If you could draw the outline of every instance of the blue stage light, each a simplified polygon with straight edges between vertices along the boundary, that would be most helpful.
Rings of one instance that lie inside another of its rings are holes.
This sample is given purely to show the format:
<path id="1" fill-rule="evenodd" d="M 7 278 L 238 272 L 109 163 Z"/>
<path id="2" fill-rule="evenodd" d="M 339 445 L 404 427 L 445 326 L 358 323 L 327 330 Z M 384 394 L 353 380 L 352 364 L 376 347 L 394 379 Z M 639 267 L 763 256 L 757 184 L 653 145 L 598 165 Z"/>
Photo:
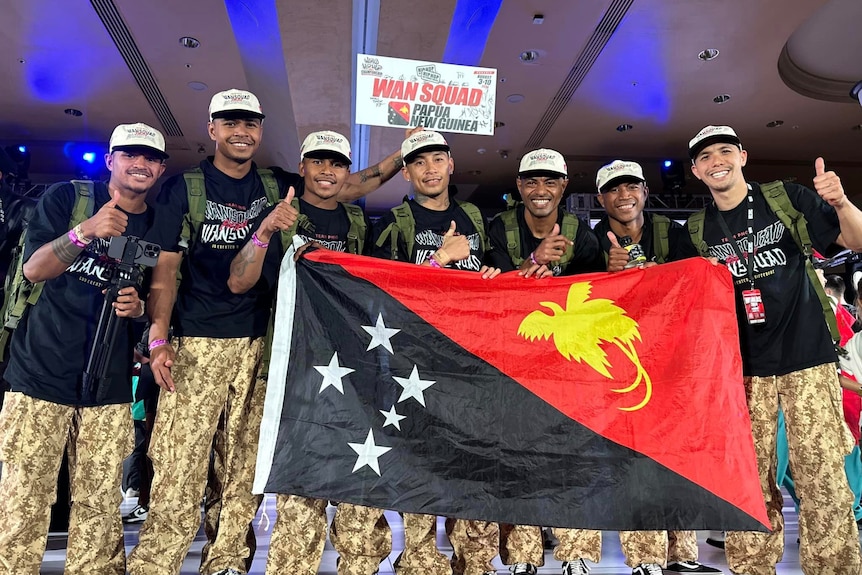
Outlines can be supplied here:
<path id="1" fill-rule="evenodd" d="M 23 145 L 19 145 L 21 146 L 18 146 L 18 151 L 23 154 L 25 154 L 27 151 L 27 147 Z"/>
<path id="2" fill-rule="evenodd" d="M 92 164 L 95 160 L 96 156 L 96 154 L 92 152 L 87 152 L 82 155 L 82 159 L 88 163 Z"/>
<path id="3" fill-rule="evenodd" d="M 664 163 L 664 168 L 670 168 L 673 164 L 674 163 L 670 160 L 665 160 Z"/>

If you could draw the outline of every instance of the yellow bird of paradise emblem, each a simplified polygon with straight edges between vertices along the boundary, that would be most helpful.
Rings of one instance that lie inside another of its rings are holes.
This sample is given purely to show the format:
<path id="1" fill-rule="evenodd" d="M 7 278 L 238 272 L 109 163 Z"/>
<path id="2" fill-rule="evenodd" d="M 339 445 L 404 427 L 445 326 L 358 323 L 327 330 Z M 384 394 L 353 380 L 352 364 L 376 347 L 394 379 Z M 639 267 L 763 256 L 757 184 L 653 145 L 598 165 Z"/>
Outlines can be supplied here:
<path id="1" fill-rule="evenodd" d="M 550 309 L 552 314 L 539 310 L 529 313 L 519 325 L 517 334 L 531 341 L 538 339 L 552 339 L 559 353 L 569 361 L 574 360 L 587 363 L 593 369 L 608 378 L 612 378 L 606 352 L 601 347 L 603 342 L 615 344 L 637 369 L 637 376 L 632 384 L 624 388 L 612 390 L 618 393 L 628 393 L 634 391 L 642 382 L 645 387 L 644 399 L 634 406 L 618 408 L 624 411 L 635 411 L 641 409 L 650 401 L 652 393 L 652 383 L 649 375 L 642 365 L 634 345 L 635 340 L 642 341 L 636 321 L 625 315 L 626 311 L 607 299 L 589 299 L 591 284 L 586 282 L 572 284 L 569 289 L 565 309 L 555 302 L 540 302 L 540 305 Z"/>

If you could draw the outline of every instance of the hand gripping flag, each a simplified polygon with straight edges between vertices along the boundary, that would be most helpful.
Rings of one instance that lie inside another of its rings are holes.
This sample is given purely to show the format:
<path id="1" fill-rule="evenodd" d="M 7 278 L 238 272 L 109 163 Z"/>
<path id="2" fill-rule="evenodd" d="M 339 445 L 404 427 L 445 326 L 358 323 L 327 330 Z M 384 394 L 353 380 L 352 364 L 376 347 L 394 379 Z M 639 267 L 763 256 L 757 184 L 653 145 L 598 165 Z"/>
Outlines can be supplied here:
<path id="1" fill-rule="evenodd" d="M 537 280 L 512 273 L 484 281 L 479 274 L 419 266 L 317 250 L 294 262 L 290 256 L 283 261 L 277 300 L 276 327 L 254 491 L 296 494 L 401 511 L 510 523 L 617 530 L 688 529 L 762 530 L 768 523 L 760 488 L 743 385 L 732 285 L 727 271 L 698 258 L 642 270 Z"/>

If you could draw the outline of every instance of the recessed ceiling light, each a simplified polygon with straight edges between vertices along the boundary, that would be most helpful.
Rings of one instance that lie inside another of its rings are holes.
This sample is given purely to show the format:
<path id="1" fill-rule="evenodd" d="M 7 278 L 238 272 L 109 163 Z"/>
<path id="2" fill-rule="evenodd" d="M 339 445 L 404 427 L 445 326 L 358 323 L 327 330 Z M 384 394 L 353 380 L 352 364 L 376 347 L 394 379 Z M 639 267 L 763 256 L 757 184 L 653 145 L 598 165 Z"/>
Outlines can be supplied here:
<path id="1" fill-rule="evenodd" d="M 766 124 L 766 127 L 771 128 L 778 127 L 784 124 L 784 121 L 780 120 L 776 120 L 770 122 Z"/>
<path id="2" fill-rule="evenodd" d="M 479 148 L 478 150 L 477 148 L 477 153 L 481 155 L 486 153 L 488 151 L 484 148 Z"/>
<path id="3" fill-rule="evenodd" d="M 506 100 L 511 103 L 519 103 L 523 101 L 524 99 L 524 95 L 520 94 L 512 94 L 508 96 L 507 96 Z"/>
<path id="4" fill-rule="evenodd" d="M 537 60 L 539 56 L 538 52 L 534 50 L 528 50 L 520 53 L 519 58 L 522 62 L 529 63 L 533 62 Z"/>
<path id="5" fill-rule="evenodd" d="M 65 115 L 66 114 L 75 117 L 80 117 L 84 114 L 80 110 L 72 108 L 68 108 L 64 110 Z"/>
<path id="6" fill-rule="evenodd" d="M 620 132 L 624 132 L 629 131 L 633 129 L 633 126 L 630 124 L 621 124 L 616 127 L 616 130 Z"/>
<path id="7" fill-rule="evenodd" d="M 27 61 L 23 58 L 19 58 L 18 62 L 19 64 L 23 64 Z"/>
<path id="8" fill-rule="evenodd" d="M 500 77 L 499 80 L 500 83 L 504 83 L 506 82 L 506 78 L 504 77 Z"/>
<path id="9" fill-rule="evenodd" d="M 202 91 L 207 90 L 208 86 L 208 85 L 202 82 L 197 81 L 193 81 L 188 83 L 188 86 L 193 90 L 198 91 Z"/>
<path id="10" fill-rule="evenodd" d="M 698 58 L 703 61 L 709 61 L 715 59 L 720 53 L 718 49 L 709 48 L 701 51 L 698 55 Z"/>
<path id="11" fill-rule="evenodd" d="M 184 47 L 189 48 L 196 48 L 200 46 L 200 42 L 195 38 L 188 36 L 184 36 L 179 39 L 179 43 Z"/>
<path id="12" fill-rule="evenodd" d="M 504 127 L 506 124 L 504 122 L 500 121 L 495 121 L 494 123 L 494 127 L 497 128 Z"/>
<path id="13" fill-rule="evenodd" d="M 713 100 L 715 103 L 720 104 L 727 102 L 731 97 L 729 94 L 721 94 L 714 97 Z"/>
<path id="14" fill-rule="evenodd" d="M 542 24 L 544 22 L 544 18 L 543 14 L 534 14 L 533 18 L 532 20 L 533 24 L 538 25 Z"/>

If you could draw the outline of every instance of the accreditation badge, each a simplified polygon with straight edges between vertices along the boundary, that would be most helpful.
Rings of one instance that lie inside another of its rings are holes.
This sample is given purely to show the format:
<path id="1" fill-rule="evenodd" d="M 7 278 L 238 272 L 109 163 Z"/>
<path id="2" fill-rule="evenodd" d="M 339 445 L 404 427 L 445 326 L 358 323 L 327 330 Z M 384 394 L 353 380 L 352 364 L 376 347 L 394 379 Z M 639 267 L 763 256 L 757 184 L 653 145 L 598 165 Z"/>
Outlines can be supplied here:
<path id="1" fill-rule="evenodd" d="M 742 291 L 742 296 L 749 325 L 765 323 L 766 319 L 762 297 L 759 289 L 751 289 Z"/>

